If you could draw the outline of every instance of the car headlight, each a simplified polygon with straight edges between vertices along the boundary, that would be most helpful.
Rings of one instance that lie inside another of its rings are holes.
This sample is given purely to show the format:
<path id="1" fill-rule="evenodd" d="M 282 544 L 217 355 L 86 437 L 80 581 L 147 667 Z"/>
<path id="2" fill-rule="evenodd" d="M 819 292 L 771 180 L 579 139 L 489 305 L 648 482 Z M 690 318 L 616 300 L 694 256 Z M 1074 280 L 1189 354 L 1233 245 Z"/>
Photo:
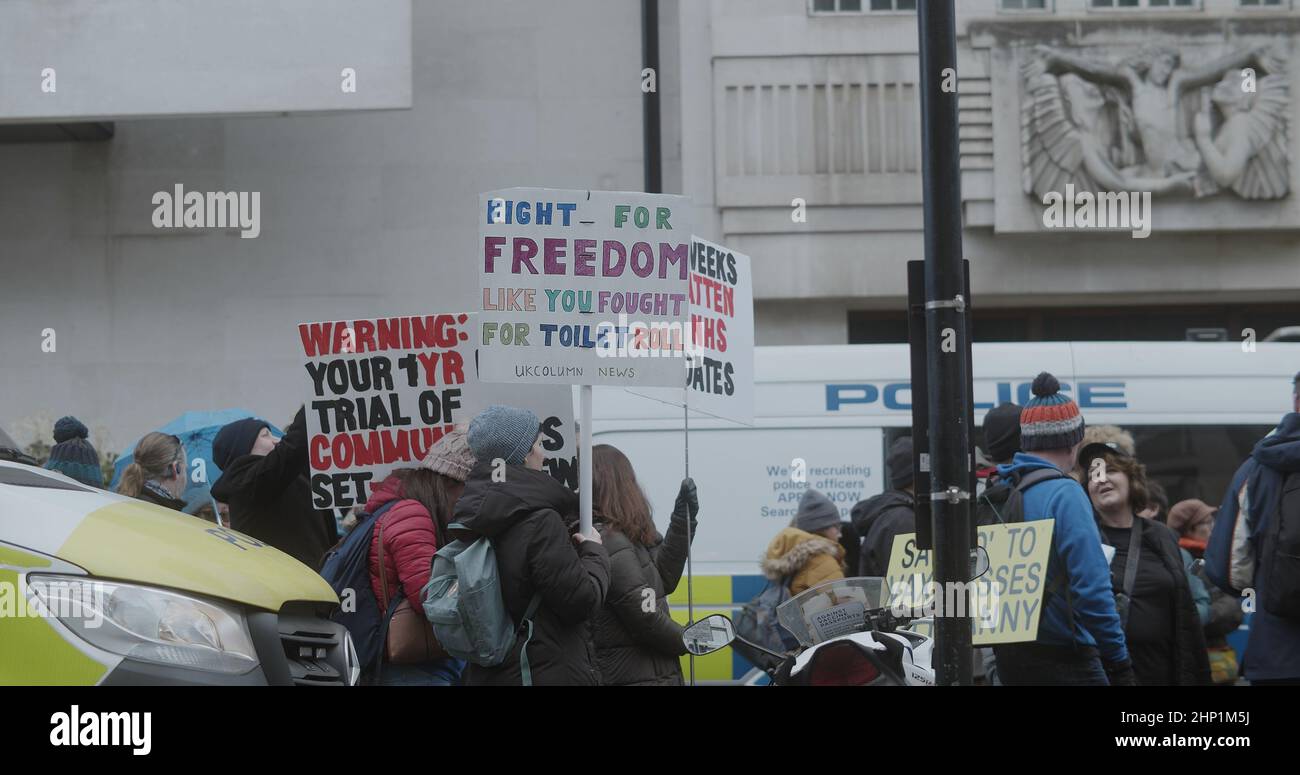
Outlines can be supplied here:
<path id="1" fill-rule="evenodd" d="M 180 667 L 234 674 L 247 672 L 258 664 L 246 620 L 241 611 L 233 607 L 171 591 L 126 583 L 102 581 L 83 577 L 33 574 L 28 577 L 28 586 L 43 607 L 45 614 L 57 619 L 79 636 L 96 647 L 128 658 Z"/>

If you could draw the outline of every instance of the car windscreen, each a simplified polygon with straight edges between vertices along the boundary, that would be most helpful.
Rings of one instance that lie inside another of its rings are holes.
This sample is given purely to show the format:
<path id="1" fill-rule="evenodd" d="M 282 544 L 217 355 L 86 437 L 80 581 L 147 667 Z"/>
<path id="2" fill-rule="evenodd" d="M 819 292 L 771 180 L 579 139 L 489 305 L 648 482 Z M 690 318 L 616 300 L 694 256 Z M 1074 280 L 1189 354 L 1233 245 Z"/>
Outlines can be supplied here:
<path id="1" fill-rule="evenodd" d="M 0 470 L 0 485 L 9 485 L 84 492 L 94 492 L 92 490 L 72 482 L 45 475 L 38 471 L 15 467 L 2 466 Z"/>

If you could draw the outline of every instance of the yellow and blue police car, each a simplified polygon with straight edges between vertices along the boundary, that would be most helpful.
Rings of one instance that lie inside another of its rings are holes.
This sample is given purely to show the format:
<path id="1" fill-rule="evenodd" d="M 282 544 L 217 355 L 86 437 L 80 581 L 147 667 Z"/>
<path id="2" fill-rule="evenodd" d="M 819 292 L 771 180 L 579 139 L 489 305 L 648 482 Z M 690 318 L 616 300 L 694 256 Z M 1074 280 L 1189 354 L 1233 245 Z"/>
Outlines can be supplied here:
<path id="1" fill-rule="evenodd" d="M 84 485 L 62 475 L 25 464 L 0 460 L 0 685 L 172 684 L 243 685 L 352 685 L 361 672 L 347 629 L 327 617 L 340 601 L 329 585 L 313 570 L 267 544 L 206 521 Z"/>

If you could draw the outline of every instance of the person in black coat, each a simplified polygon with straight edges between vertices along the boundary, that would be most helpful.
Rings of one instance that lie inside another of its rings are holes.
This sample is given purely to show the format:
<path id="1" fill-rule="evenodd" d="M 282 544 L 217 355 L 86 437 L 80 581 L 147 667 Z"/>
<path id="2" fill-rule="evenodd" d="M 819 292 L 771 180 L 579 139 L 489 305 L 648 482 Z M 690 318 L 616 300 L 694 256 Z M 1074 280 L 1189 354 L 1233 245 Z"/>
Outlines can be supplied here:
<path id="1" fill-rule="evenodd" d="M 540 439 L 540 423 L 532 411 L 493 405 L 470 422 L 468 442 L 479 463 L 470 471 L 463 494 L 456 503 L 453 520 L 465 528 L 451 533 L 462 541 L 486 536 L 494 549 L 505 607 L 516 625 L 521 624 L 533 595 L 540 592 L 540 602 L 533 616 L 531 639 L 518 638 L 512 653 L 497 667 L 470 664 L 462 678 L 463 685 L 521 685 L 521 650 L 526 646 L 533 685 L 598 685 L 599 678 L 589 622 L 604 603 L 610 580 L 609 558 L 598 534 L 578 534 L 578 496 L 541 469 L 544 455 Z"/>
<path id="2" fill-rule="evenodd" d="M 1131 545 L 1136 543 L 1138 554 L 1126 615 L 1122 603 L 1117 603 L 1125 628 L 1126 641 L 1138 685 L 1210 685 L 1211 679 L 1204 635 L 1176 535 L 1168 526 L 1136 515 L 1147 502 L 1145 467 L 1128 455 L 1103 443 L 1086 445 L 1079 454 L 1080 468 L 1088 474 L 1088 492 L 1096 512 L 1101 539 L 1117 551 L 1110 564 L 1113 587 L 1123 594 Z"/>
<path id="3" fill-rule="evenodd" d="M 252 418 L 231 422 L 219 431 L 213 442 L 213 461 L 223 472 L 211 488 L 212 497 L 228 505 L 230 522 L 233 529 L 275 547 L 314 569 L 318 568 L 323 554 L 337 542 L 337 528 L 332 514 L 313 509 L 308 476 L 308 448 L 304 408 L 300 408 L 282 438 L 277 441 L 264 421 Z"/>
<path id="4" fill-rule="evenodd" d="M 891 489 L 856 504 L 850 512 L 851 520 L 858 534 L 863 537 L 857 570 L 859 576 L 884 577 L 888 575 L 889 560 L 895 537 L 902 534 L 915 532 L 915 499 L 913 493 L 912 441 L 910 437 L 900 437 L 892 446 L 887 460 Z"/>
<path id="5" fill-rule="evenodd" d="M 687 653 L 682 636 L 683 627 L 671 618 L 667 597 L 679 584 L 688 552 L 688 528 L 692 538 L 699 508 L 695 484 L 689 477 L 681 484 L 666 537 L 660 537 L 652 520 L 650 506 L 638 484 L 630 462 L 620 450 L 607 444 L 593 447 L 593 515 L 610 559 L 610 585 L 605 604 L 594 618 L 593 629 L 598 665 L 603 685 L 683 685 L 680 657 Z"/>

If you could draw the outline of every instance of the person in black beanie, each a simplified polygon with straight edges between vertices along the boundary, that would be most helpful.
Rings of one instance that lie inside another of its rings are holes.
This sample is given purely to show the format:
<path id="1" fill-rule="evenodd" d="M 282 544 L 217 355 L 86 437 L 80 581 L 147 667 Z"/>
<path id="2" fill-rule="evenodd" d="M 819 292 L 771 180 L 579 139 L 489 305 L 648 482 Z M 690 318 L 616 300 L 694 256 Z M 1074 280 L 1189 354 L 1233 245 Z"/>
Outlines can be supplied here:
<path id="1" fill-rule="evenodd" d="M 318 568 L 321 558 L 337 540 L 337 528 L 332 514 L 313 509 L 308 477 L 308 448 L 304 408 L 300 408 L 281 439 L 275 439 L 264 421 L 252 418 L 232 422 L 221 429 L 213 442 L 213 461 L 223 472 L 211 488 L 213 498 L 228 505 L 231 527 L 281 550 L 314 569 Z"/>
<path id="2" fill-rule="evenodd" d="M 885 577 L 888 571 L 890 555 L 896 535 L 915 532 L 915 499 L 913 491 L 913 446 L 911 437 L 900 437 L 891 447 L 887 460 L 890 489 L 856 504 L 851 511 L 851 520 L 858 534 L 863 536 L 857 571 L 860 576 Z"/>
<path id="3" fill-rule="evenodd" d="M 53 435 L 55 444 L 44 467 L 61 473 L 84 484 L 98 488 L 103 488 L 103 476 L 98 454 L 88 440 L 89 433 L 87 427 L 73 416 L 66 416 L 59 419 L 55 426 Z"/>
<path id="4" fill-rule="evenodd" d="M 983 450 L 986 457 L 993 465 L 976 472 L 982 485 L 974 509 L 974 516 L 978 525 L 985 526 L 1002 522 L 1000 515 L 1007 510 L 1005 505 L 1010 493 L 1010 486 L 998 480 L 997 465 L 1010 463 L 1021 447 L 1020 428 L 1021 405 L 1010 402 L 1003 402 L 989 411 L 984 417 L 982 427 L 984 441 Z M 992 685 L 1001 685 L 993 650 L 986 647 L 976 649 L 976 670 L 983 672 L 986 682 Z"/>
<path id="5" fill-rule="evenodd" d="M 1010 402 L 1005 402 L 990 410 L 986 415 L 983 422 L 983 431 L 985 443 L 985 451 L 990 461 L 996 464 L 1009 463 L 1021 447 L 1020 424 L 1021 406 Z"/>
<path id="6" fill-rule="evenodd" d="M 1004 522 L 1001 516 L 1006 509 L 1005 505 L 1010 493 L 1010 486 L 999 479 L 996 466 L 1010 463 L 1021 447 L 1020 424 L 1021 406 L 1010 402 L 1005 402 L 988 411 L 983 420 L 984 454 L 993 466 L 977 471 L 982 487 L 978 493 L 974 509 L 974 515 L 978 525 L 985 526 Z"/>

